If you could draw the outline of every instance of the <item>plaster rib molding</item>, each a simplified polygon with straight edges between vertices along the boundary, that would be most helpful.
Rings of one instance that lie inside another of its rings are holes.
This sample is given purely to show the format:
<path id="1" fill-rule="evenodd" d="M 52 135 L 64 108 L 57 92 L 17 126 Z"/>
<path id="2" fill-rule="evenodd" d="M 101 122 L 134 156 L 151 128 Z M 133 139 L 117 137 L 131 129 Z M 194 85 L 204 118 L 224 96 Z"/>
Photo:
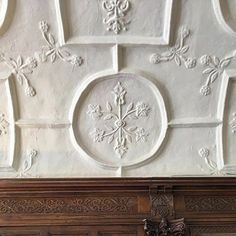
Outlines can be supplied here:
<path id="1" fill-rule="evenodd" d="M 68 18 L 71 13 L 66 11 L 68 2 L 67 0 L 54 0 L 56 15 L 57 22 L 58 26 L 58 40 L 61 46 L 68 44 L 80 44 L 84 45 L 93 44 L 109 45 L 113 44 L 146 45 L 168 45 L 170 40 L 171 20 L 172 18 L 173 0 L 165 0 L 165 3 L 163 7 L 163 27 L 161 35 L 156 36 L 142 35 L 119 35 L 120 31 L 125 29 L 127 24 L 130 22 L 126 20 L 126 14 L 130 8 L 131 2 L 133 1 L 127 0 L 101 0 L 101 10 L 104 10 L 107 14 L 105 18 L 103 23 L 105 24 L 115 33 L 115 37 L 111 35 L 105 36 L 102 34 L 97 36 L 93 35 L 88 35 L 70 34 L 67 29 L 67 27 L 69 20 Z M 77 1 L 80 2 L 83 4 L 83 1 Z M 155 27 L 155 25 L 152 26 Z"/>
<path id="2" fill-rule="evenodd" d="M 236 79 L 236 70 L 232 69 L 228 69 L 223 72 L 222 77 L 219 98 L 217 113 L 217 117 L 221 120 L 222 120 L 222 124 L 217 127 L 216 132 L 216 138 L 217 146 L 216 144 L 217 150 L 217 164 L 218 168 L 222 170 L 223 172 L 228 174 L 235 175 L 236 173 L 236 166 L 235 164 L 231 164 L 226 162 L 227 159 L 225 151 L 225 146 L 224 137 L 225 127 L 224 123 L 227 124 L 228 126 L 228 121 L 226 122 L 226 104 L 230 95 L 230 93 L 228 93 L 228 88 L 229 86 L 233 86 L 234 82 Z"/>
<path id="3" fill-rule="evenodd" d="M 17 166 L 16 153 L 19 153 L 19 143 L 20 139 L 19 130 L 23 128 L 57 129 L 65 129 L 70 127 L 72 125 L 67 121 L 39 119 L 20 119 L 17 115 L 18 101 L 15 90 L 15 84 L 14 82 L 15 78 L 10 70 L 6 73 L 0 73 L 0 82 L 6 94 L 4 98 L 6 107 L 6 111 L 4 111 L 4 115 L 0 115 L 0 133 L 5 136 L 0 138 L 6 138 L 8 139 L 6 147 L 6 152 L 4 152 L 4 158 L 0 158 L 0 171 L 2 172 L 6 171 L 7 172 L 16 172 Z M 32 154 L 36 152 L 30 152 L 28 156 L 27 163 L 24 164 L 22 175 L 30 169 L 29 167 L 31 162 L 30 159 L 36 156 Z"/>
<path id="4" fill-rule="evenodd" d="M 0 0 L 0 33 L 1 35 L 2 31 L 4 31 L 3 27 L 6 20 L 9 6 L 9 0 Z"/>
<path id="5" fill-rule="evenodd" d="M 18 143 L 18 135 L 19 135 L 18 131 L 15 126 L 16 116 L 16 112 L 15 110 L 17 105 L 16 100 L 17 102 L 15 95 L 14 78 L 9 69 L 9 71 L 5 73 L 0 73 L 0 82 L 3 87 L 5 91 L 5 96 L 3 97 L 6 105 L 6 107 L 4 111 L 4 115 L 1 115 L 0 120 L 0 130 L 2 135 L 5 133 L 4 137 L 0 137 L 1 138 L 6 138 L 7 142 L 5 146 L 6 148 L 3 152 L 4 158 L 0 158 L 0 171 L 3 172 L 15 172 L 16 170 L 16 163 L 15 157 L 17 149 Z"/>
<path id="6" fill-rule="evenodd" d="M 235 38 L 236 37 L 236 33 L 228 23 L 227 20 L 228 17 L 229 19 L 229 16 L 224 16 L 222 9 L 221 3 L 222 4 L 227 4 L 227 0 L 212 0 L 212 3 L 215 15 L 217 20 L 219 24 L 222 28 L 223 29 L 231 36 Z"/>
<path id="7" fill-rule="evenodd" d="M 161 54 L 157 53 L 151 55 L 150 58 L 150 62 L 153 64 L 157 64 L 163 62 L 168 62 L 174 60 L 177 65 L 180 66 L 183 64 L 184 64 L 187 69 L 191 69 L 195 67 L 197 63 L 197 62 L 196 58 L 186 56 L 187 51 L 188 53 L 189 47 L 188 45 L 185 45 L 185 41 L 188 36 L 190 35 L 190 31 L 187 27 L 183 26 L 180 31 L 179 33 L 179 37 L 175 45 L 165 52 Z"/>
<path id="8" fill-rule="evenodd" d="M 236 59 L 236 51 L 235 51 L 229 56 L 224 57 L 226 58 L 220 59 L 217 57 L 216 56 L 204 55 L 200 58 L 200 62 L 202 66 L 206 67 L 206 69 L 204 69 L 202 73 L 203 75 L 207 75 L 207 79 L 205 85 L 202 86 L 200 90 L 200 94 L 204 96 L 206 96 L 210 94 L 211 93 L 211 89 L 210 84 L 214 83 L 222 74 L 227 67 L 229 66 L 232 61 L 232 60 Z"/>
<path id="9" fill-rule="evenodd" d="M 103 10 L 106 12 L 106 16 L 103 20 L 103 22 L 106 26 L 107 24 L 107 31 L 112 31 L 116 34 L 119 34 L 121 30 L 122 31 L 126 31 L 127 29 L 126 25 L 130 23 L 125 19 L 125 17 L 128 10 L 129 10 L 130 4 L 129 0 L 103 0 L 102 5 Z"/>
<path id="10" fill-rule="evenodd" d="M 120 158 L 128 151 L 128 147 L 127 143 L 132 143 L 135 138 L 136 143 L 140 143 L 145 142 L 149 134 L 143 127 L 131 126 L 127 126 L 126 119 L 134 119 L 136 120 L 141 117 L 147 117 L 151 109 L 148 105 L 141 101 L 139 101 L 136 105 L 132 102 L 128 105 L 124 114 L 123 113 L 123 107 L 126 102 L 125 96 L 127 92 L 119 81 L 112 91 L 114 95 L 114 104 L 117 109 L 117 113 L 114 112 L 111 104 L 107 100 L 106 107 L 107 111 L 102 110 L 101 106 L 97 105 L 89 104 L 87 114 L 94 120 L 100 120 L 103 116 L 104 121 L 110 120 L 114 120 L 114 127 L 105 125 L 107 130 L 105 132 L 103 129 L 95 128 L 90 134 L 92 137 L 94 142 L 102 142 L 106 138 L 108 138 L 107 143 L 111 144 L 115 138 L 115 144 L 114 149 Z"/>

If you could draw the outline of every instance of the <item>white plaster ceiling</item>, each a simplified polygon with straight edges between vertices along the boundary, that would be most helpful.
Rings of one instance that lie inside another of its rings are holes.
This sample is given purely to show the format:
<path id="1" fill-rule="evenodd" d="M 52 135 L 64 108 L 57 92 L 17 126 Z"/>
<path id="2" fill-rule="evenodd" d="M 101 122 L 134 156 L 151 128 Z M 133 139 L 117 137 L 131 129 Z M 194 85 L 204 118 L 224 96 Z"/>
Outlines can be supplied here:
<path id="1" fill-rule="evenodd" d="M 0 0 L 0 177 L 70 177 L 187 176 L 227 176 L 236 174 L 236 17 L 235 12 L 236 0 L 60 0 L 46 1 L 24 0 Z"/>

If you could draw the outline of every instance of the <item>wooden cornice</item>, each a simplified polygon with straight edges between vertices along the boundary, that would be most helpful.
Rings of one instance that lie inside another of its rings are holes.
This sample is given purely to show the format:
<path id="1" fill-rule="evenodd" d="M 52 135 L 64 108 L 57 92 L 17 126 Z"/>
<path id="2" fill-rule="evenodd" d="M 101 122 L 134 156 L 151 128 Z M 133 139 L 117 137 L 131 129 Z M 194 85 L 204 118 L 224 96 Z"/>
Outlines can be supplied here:
<path id="1" fill-rule="evenodd" d="M 40 233 L 43 232 L 58 232 L 62 229 L 66 231 L 71 232 L 70 230 L 84 229 L 90 236 L 90 232 L 97 232 L 101 229 L 106 231 L 111 227 L 115 228 L 124 235 L 122 230 L 132 230 L 129 232 L 137 232 L 138 236 L 146 235 L 145 233 L 152 232 L 154 236 L 158 232 L 173 232 L 167 227 L 172 226 L 173 230 L 186 230 L 185 235 L 198 235 L 199 232 L 209 232 L 214 233 L 214 226 L 217 233 L 222 232 L 236 232 L 236 178 L 230 177 L 195 177 L 175 177 L 173 178 L 88 178 L 66 179 L 0 179 L 0 235 L 11 234 L 8 232 L 17 232 L 23 228 L 23 232 L 30 232 L 35 230 L 42 235 L 49 235 Z M 144 222 L 146 222 L 145 231 L 143 230 Z M 100 235 L 96 233 L 91 235 Z M 131 233 L 127 235 L 136 235 Z"/>

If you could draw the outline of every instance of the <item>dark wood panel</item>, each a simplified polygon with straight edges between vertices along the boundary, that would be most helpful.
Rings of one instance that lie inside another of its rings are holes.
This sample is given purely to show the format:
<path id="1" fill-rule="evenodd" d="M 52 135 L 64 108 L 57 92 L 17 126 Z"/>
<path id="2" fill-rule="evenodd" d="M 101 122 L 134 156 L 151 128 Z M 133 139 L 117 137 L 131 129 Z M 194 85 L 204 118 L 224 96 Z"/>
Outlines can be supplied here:
<path id="1" fill-rule="evenodd" d="M 162 235 L 187 235 L 200 235 L 204 233 L 236 233 L 236 178 L 121 178 L 99 179 L 88 179 L 0 179 L 0 236 L 22 235 L 59 236 L 68 236 L 72 235 L 85 236 L 145 236 L 143 219 L 146 219 L 145 230 L 148 235 Z"/>

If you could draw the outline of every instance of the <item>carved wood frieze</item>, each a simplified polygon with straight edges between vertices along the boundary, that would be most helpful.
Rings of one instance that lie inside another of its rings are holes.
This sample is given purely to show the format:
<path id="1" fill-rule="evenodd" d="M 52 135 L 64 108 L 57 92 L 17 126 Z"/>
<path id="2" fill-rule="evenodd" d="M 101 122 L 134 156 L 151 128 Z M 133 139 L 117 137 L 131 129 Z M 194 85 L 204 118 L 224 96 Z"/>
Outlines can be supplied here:
<path id="1" fill-rule="evenodd" d="M 191 212 L 216 212 L 235 211 L 236 209 L 236 196 L 185 196 L 184 199 L 186 211 Z"/>
<path id="2" fill-rule="evenodd" d="M 201 225 L 203 226 L 198 226 L 190 227 L 190 229 L 191 235 L 196 236 L 203 234 L 210 234 L 212 235 L 217 233 L 226 234 L 230 233 L 230 235 L 232 235 L 231 233 L 235 233 L 236 231 L 236 226 L 232 225 L 218 226 L 214 225 L 216 226 Z"/>
<path id="3" fill-rule="evenodd" d="M 137 212 L 137 199 L 134 197 L 110 197 L 85 197 L 63 198 L 24 198 L 19 199 L 15 198 L 0 198 L 0 215 L 23 214 L 28 214 L 32 215 L 37 214 L 73 214 L 80 215 L 103 214 L 131 214 Z"/>

